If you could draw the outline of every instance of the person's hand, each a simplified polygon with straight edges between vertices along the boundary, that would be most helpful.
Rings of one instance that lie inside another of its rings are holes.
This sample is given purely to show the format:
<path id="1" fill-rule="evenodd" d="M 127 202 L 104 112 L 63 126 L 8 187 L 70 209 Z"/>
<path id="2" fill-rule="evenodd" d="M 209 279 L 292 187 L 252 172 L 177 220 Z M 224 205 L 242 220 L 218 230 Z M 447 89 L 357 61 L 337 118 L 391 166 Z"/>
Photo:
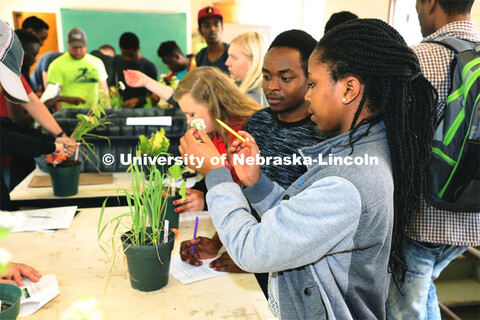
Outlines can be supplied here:
<path id="1" fill-rule="evenodd" d="M 251 135 L 244 131 L 239 131 L 238 134 L 246 139 L 246 144 L 239 139 L 238 138 L 233 141 L 229 150 L 232 156 L 236 153 L 240 160 L 243 156 L 246 159 L 250 157 L 256 158 L 256 155 L 260 153 L 259 149 L 256 143 Z M 245 187 L 251 187 L 259 180 L 261 172 L 261 168 L 259 164 L 249 165 L 244 160 L 243 163 L 238 161 L 233 163 L 233 166 L 239 180 L 243 183 Z"/>
<path id="2" fill-rule="evenodd" d="M 157 95 L 153 93 L 150 96 L 151 102 L 153 106 L 156 106 L 158 103 L 160 99 L 161 98 Z"/>
<path id="3" fill-rule="evenodd" d="M 60 106 L 59 108 L 60 103 L 58 101 L 58 97 L 53 98 L 46 101 L 44 103 L 50 112 L 50 113 L 54 113 L 59 110 L 60 110 Z"/>
<path id="4" fill-rule="evenodd" d="M 139 71 L 133 70 L 125 70 L 123 71 L 126 84 L 131 87 L 145 87 L 149 79 L 149 77 L 143 73 Z"/>
<path id="5" fill-rule="evenodd" d="M 42 85 L 38 85 L 37 89 L 35 93 L 38 98 L 42 98 L 41 97 L 43 94 L 43 87 Z"/>
<path id="6" fill-rule="evenodd" d="M 135 97 L 124 101 L 123 103 L 123 107 L 126 108 L 133 108 L 137 106 L 139 102 L 139 99 Z"/>
<path id="7" fill-rule="evenodd" d="M 204 192 L 194 189 L 186 188 L 186 196 L 184 200 L 180 199 L 173 202 L 174 205 L 179 206 L 175 210 L 175 212 L 181 213 L 195 211 L 203 211 L 205 206 Z"/>
<path id="8" fill-rule="evenodd" d="M 66 136 L 58 138 L 56 138 L 55 142 L 63 144 L 65 146 L 64 149 L 65 154 L 67 158 L 68 158 L 72 157 L 75 153 L 79 146 L 79 143 L 76 142 L 72 139 Z"/>
<path id="9" fill-rule="evenodd" d="M 211 258 L 215 258 L 222 245 L 212 239 L 205 237 L 198 237 L 192 240 L 182 241 L 180 249 L 180 256 L 182 260 L 190 264 L 195 265 L 202 265 L 202 261 L 198 259 L 206 259 Z M 194 254 L 191 253 L 193 244 L 195 243 Z"/>
<path id="10" fill-rule="evenodd" d="M 180 140 L 179 152 L 182 156 L 189 157 L 190 155 L 203 162 L 200 168 L 199 165 L 201 164 L 197 161 L 189 161 L 188 166 L 194 170 L 202 173 L 207 174 L 214 169 L 220 167 L 226 167 L 222 163 L 222 159 L 224 159 L 226 163 L 226 158 L 221 158 L 220 154 L 204 130 L 197 130 L 194 128 L 190 128 Z M 219 164 L 212 164 L 212 158 L 219 158 Z M 197 141 L 197 137 L 201 138 L 201 142 Z"/>
<path id="11" fill-rule="evenodd" d="M 66 160 L 66 156 L 65 152 L 66 148 L 64 144 L 63 143 L 55 142 L 55 150 L 53 155 L 47 155 L 45 159 L 45 160 L 50 161 L 53 166 L 55 166 L 60 163 Z"/>
<path id="12" fill-rule="evenodd" d="M 22 277 L 23 276 L 29 279 L 34 282 L 38 282 L 42 276 L 38 271 L 31 267 L 27 265 L 18 263 L 14 263 L 12 262 L 9 268 L 4 275 L 0 275 L 0 283 L 6 283 L 15 284 L 15 283 L 19 286 L 23 286 L 23 282 Z"/>
<path id="13" fill-rule="evenodd" d="M 211 262 L 209 266 L 212 268 L 216 271 L 221 271 L 239 273 L 243 273 L 247 272 L 239 268 L 231 258 L 228 253 L 229 252 L 224 252 L 219 258 Z"/>
<path id="14" fill-rule="evenodd" d="M 62 98 L 58 100 L 66 102 L 73 105 L 85 104 L 85 100 L 79 97 L 62 97 Z"/>

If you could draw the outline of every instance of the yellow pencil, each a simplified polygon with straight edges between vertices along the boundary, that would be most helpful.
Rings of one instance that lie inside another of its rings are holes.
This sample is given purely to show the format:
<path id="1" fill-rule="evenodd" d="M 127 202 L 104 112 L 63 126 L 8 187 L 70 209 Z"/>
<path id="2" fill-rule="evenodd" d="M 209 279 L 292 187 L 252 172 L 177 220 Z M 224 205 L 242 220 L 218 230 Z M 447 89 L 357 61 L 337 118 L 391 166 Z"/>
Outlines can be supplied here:
<path id="1" fill-rule="evenodd" d="M 246 140 L 236 132 L 232 129 L 226 124 L 220 120 L 218 119 L 215 120 L 223 127 L 244 143 L 246 144 Z"/>

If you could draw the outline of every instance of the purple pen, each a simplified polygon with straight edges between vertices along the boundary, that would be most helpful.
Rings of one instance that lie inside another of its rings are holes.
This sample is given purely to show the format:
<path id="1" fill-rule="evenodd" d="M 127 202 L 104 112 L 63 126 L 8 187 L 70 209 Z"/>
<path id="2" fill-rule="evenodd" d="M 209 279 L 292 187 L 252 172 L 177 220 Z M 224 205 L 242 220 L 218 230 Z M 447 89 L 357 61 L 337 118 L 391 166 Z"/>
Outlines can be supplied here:
<path id="1" fill-rule="evenodd" d="M 193 237 L 195 240 L 197 231 L 198 225 L 198 216 L 196 216 L 195 221 L 194 232 Z M 192 255 L 194 254 L 195 244 L 193 244 L 192 247 Z"/>

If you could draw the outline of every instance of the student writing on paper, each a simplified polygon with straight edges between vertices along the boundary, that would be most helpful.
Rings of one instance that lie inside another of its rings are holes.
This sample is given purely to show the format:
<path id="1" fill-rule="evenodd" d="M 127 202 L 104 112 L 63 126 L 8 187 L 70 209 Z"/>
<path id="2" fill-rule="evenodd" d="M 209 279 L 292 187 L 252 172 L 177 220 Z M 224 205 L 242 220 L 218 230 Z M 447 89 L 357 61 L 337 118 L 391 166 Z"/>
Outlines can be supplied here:
<path id="1" fill-rule="evenodd" d="M 390 279 L 389 269 L 396 280 L 405 276 L 406 268 L 403 252 L 404 229 L 418 203 L 421 186 L 421 177 L 430 156 L 436 92 L 422 74 L 417 57 L 397 31 L 384 22 L 374 19 L 356 19 L 340 25 L 325 34 L 310 57 L 308 62 L 309 88 L 305 98 L 309 102 L 313 120 L 321 131 L 338 132 L 339 136 L 300 150 L 305 159 L 316 159 L 320 156 L 334 155 L 346 161 L 333 165 L 326 165 L 310 162 L 306 173 L 285 190 L 261 174 L 259 165 L 235 164 L 235 171 L 245 186 L 243 190 L 232 181 L 230 172 L 220 165 L 214 165 L 208 160 L 219 155 L 207 135 L 203 131 L 198 131 L 203 143 L 199 143 L 194 136 L 195 130 L 191 129 L 180 139 L 180 154 L 206 157 L 201 172 L 206 174 L 209 212 L 222 241 L 233 260 L 242 269 L 254 272 L 274 272 L 271 285 L 274 299 L 278 305 L 281 319 L 384 319 L 386 296 Z M 253 157 L 258 153 L 258 147 L 249 133 L 239 131 L 248 140 L 246 145 L 237 140 L 232 143 L 231 153 Z M 347 164 L 347 157 L 366 157 L 375 157 L 371 165 Z M 251 216 L 246 197 L 261 216 L 260 224 Z M 360 35 L 363 41 L 355 41 Z"/>
<path id="2" fill-rule="evenodd" d="M 299 152 L 300 148 L 316 144 L 327 138 L 331 135 L 319 131 L 315 123 L 310 120 L 309 106 L 304 97 L 308 90 L 307 69 L 308 58 L 314 49 L 317 42 L 312 36 L 302 30 L 289 30 L 280 34 L 274 39 L 267 52 L 263 66 L 263 90 L 270 103 L 270 107 L 257 111 L 248 121 L 245 126 L 245 130 L 251 133 L 264 157 L 287 157 L 291 158 L 294 154 L 300 156 Z M 286 188 L 308 170 L 305 165 L 288 165 L 266 164 L 261 167 L 263 173 L 271 180 Z M 219 249 L 223 246 L 217 234 L 212 239 L 203 237 L 183 242 L 181 246 L 181 254 L 185 255 L 184 260 L 197 266 L 200 262 L 198 258 L 203 250 L 209 250 L 216 255 L 218 251 L 212 250 L 208 243 L 214 242 L 213 248 Z M 238 272 L 242 270 L 231 260 L 228 252 L 224 252 L 218 259 L 210 263 L 210 267 L 218 271 Z M 255 275 L 265 295 L 267 296 L 267 274 L 256 274 Z M 195 243 L 197 256 L 190 254 L 189 246 Z"/>

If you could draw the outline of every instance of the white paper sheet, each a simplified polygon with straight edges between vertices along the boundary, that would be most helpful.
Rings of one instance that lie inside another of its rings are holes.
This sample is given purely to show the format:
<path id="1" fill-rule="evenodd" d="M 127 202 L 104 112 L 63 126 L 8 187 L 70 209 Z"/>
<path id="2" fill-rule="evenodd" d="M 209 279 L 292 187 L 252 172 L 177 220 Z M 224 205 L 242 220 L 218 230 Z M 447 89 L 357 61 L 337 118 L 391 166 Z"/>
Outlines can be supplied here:
<path id="1" fill-rule="evenodd" d="M 43 275 L 41 279 L 36 283 L 33 282 L 27 279 L 23 279 L 24 283 L 24 287 L 21 287 L 23 293 L 20 304 L 20 313 L 18 317 L 24 317 L 32 314 L 35 312 L 55 297 L 60 294 L 60 291 L 56 277 L 53 273 L 48 275 Z"/>
<path id="2" fill-rule="evenodd" d="M 183 284 L 187 284 L 211 278 L 223 275 L 228 272 L 222 272 L 216 271 L 212 268 L 209 267 L 210 262 L 211 262 L 218 258 L 206 259 L 202 259 L 203 265 L 197 266 L 191 265 L 181 260 L 179 253 L 173 255 L 170 266 L 170 274 Z"/>
<path id="3" fill-rule="evenodd" d="M 54 229 L 68 229 L 72 221 L 78 206 L 69 206 L 67 207 L 48 208 L 44 209 L 32 210 L 21 211 L 24 215 L 24 219 L 18 226 L 11 230 L 11 232 L 38 231 L 42 231 Z"/>
<path id="4" fill-rule="evenodd" d="M 59 93 L 60 91 L 60 87 L 58 83 L 54 84 L 50 84 L 52 83 L 48 84 L 46 89 L 43 93 L 40 99 L 40 100 L 43 104 L 46 101 L 56 97 Z"/>
<path id="5" fill-rule="evenodd" d="M 155 117 L 127 117 L 126 120 L 126 125 L 143 125 L 162 126 L 172 126 L 172 117 L 170 116 L 157 116 Z"/>

